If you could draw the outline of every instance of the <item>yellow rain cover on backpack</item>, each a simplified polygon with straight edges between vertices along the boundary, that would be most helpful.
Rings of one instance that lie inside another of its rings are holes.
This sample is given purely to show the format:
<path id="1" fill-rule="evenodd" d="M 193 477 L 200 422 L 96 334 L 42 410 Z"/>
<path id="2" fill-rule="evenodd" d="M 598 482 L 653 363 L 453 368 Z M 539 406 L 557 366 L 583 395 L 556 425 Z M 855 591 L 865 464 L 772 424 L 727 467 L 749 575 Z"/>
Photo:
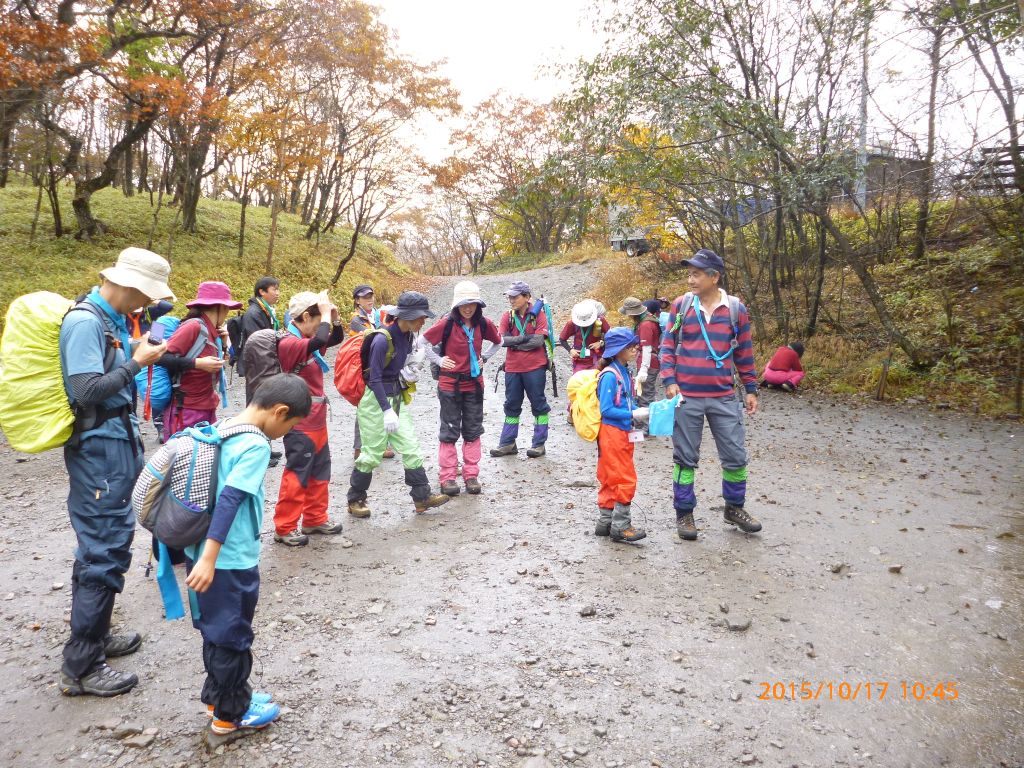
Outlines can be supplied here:
<path id="1" fill-rule="evenodd" d="M 59 335 L 63 317 L 75 302 L 51 292 L 36 292 L 16 298 L 9 307 L 0 346 L 0 427 L 14 450 L 29 453 L 37 453 L 63 445 L 72 435 L 74 417 L 63 384 L 59 348 Z"/>
<path id="2" fill-rule="evenodd" d="M 601 424 L 601 413 L 597 390 L 598 377 L 600 372 L 596 369 L 588 369 L 576 373 L 571 376 L 567 385 L 567 392 L 571 407 L 571 413 L 574 427 L 579 435 L 587 441 L 593 441 L 597 439 Z"/>

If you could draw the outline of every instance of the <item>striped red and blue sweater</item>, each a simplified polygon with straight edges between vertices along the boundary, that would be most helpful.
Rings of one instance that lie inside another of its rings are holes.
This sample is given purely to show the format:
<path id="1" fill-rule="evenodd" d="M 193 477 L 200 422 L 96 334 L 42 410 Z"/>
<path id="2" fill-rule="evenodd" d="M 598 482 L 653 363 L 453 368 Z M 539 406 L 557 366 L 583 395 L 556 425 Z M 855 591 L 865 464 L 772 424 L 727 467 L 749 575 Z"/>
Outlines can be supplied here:
<path id="1" fill-rule="evenodd" d="M 691 301 L 683 309 L 681 296 L 673 303 L 665 332 L 662 336 L 660 351 L 661 377 L 665 386 L 676 384 L 685 397 L 723 397 L 733 394 L 732 367 L 734 363 L 747 393 L 757 392 L 757 380 L 748 312 L 743 304 L 739 303 L 737 346 L 733 354 L 734 361 L 726 358 L 718 368 L 710 355 Z M 733 335 L 729 315 L 728 296 L 724 303 L 716 308 L 706 326 L 708 337 L 717 356 L 725 355 L 730 348 Z M 680 310 L 685 312 L 681 326 L 674 332 Z"/>

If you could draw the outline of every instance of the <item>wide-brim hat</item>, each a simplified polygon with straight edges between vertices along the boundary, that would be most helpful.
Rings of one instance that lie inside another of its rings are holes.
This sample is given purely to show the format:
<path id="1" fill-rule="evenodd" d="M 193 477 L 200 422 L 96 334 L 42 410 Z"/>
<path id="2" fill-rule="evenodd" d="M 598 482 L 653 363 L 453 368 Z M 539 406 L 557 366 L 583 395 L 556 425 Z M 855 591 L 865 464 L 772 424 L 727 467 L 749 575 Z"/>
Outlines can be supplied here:
<path id="1" fill-rule="evenodd" d="M 682 266 L 693 267 L 699 269 L 712 269 L 724 275 L 725 269 L 724 262 L 720 256 L 710 249 L 700 249 L 692 257 L 681 262 Z"/>
<path id="2" fill-rule="evenodd" d="M 599 317 L 598 307 L 597 302 L 591 299 L 586 299 L 572 306 L 571 315 L 571 321 L 579 328 L 584 328 L 593 325 Z"/>
<path id="3" fill-rule="evenodd" d="M 630 296 L 625 299 L 623 305 L 619 311 L 622 314 L 633 316 L 643 315 L 648 310 L 638 298 Z"/>
<path id="4" fill-rule="evenodd" d="M 480 288 L 474 281 L 461 281 L 455 285 L 453 292 L 452 310 L 468 304 L 474 303 L 482 307 L 486 307 L 486 303 L 482 300 L 481 295 Z"/>
<path id="5" fill-rule="evenodd" d="M 242 304 L 232 298 L 229 286 L 223 282 L 215 281 L 202 282 L 198 287 L 196 298 L 185 305 L 189 308 L 203 306 L 224 306 L 230 309 L 240 309 Z"/>
<path id="6" fill-rule="evenodd" d="M 631 345 L 639 344 L 640 338 L 630 329 L 622 327 L 617 327 L 609 330 L 604 337 L 604 348 L 602 353 L 602 357 L 607 358 L 613 358 L 621 351 Z"/>
<path id="7" fill-rule="evenodd" d="M 157 254 L 142 248 L 128 247 L 121 251 L 115 265 L 101 271 L 100 277 L 122 287 L 133 288 L 139 291 L 152 301 L 158 301 L 162 299 L 177 300 L 168 285 L 170 266 L 167 260 Z"/>
<path id="8" fill-rule="evenodd" d="M 395 317 L 400 320 L 413 321 L 422 318 L 433 318 L 437 316 L 430 310 L 428 298 L 422 293 L 415 291 L 406 291 L 399 295 L 395 310 Z"/>

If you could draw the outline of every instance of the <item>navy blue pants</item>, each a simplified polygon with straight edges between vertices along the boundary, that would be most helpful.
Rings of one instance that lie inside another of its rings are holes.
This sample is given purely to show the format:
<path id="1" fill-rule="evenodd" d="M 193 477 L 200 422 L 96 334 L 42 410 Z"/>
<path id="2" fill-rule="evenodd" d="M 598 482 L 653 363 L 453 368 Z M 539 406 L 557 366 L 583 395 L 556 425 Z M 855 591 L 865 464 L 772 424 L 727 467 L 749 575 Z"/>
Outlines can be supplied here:
<path id="1" fill-rule="evenodd" d="M 545 388 L 547 377 L 547 366 L 532 371 L 520 373 L 505 372 L 505 390 L 506 396 L 504 406 L 505 420 L 499 442 L 502 446 L 515 443 L 518 436 L 520 420 L 524 396 L 529 399 L 534 420 L 534 430 L 532 445 L 536 447 L 545 443 L 548 437 L 550 404 L 546 401 Z"/>
<path id="2" fill-rule="evenodd" d="M 131 564 L 131 549 L 135 528 L 135 519 L 131 505 L 132 490 L 143 465 L 141 448 L 136 456 L 128 440 L 103 437 L 89 437 L 75 446 L 65 445 L 64 458 L 69 477 L 68 509 L 71 524 L 77 539 L 72 577 L 71 636 L 63 650 L 63 672 L 74 678 L 80 678 L 105 661 L 103 646 L 109 631 L 115 596 L 124 588 L 124 576 Z"/>
<path id="3" fill-rule="evenodd" d="M 248 681 L 252 667 L 251 645 L 254 638 L 252 623 L 259 595 L 260 580 L 258 566 L 249 569 L 227 570 L 217 569 L 209 589 L 196 595 L 200 614 L 199 618 L 193 617 L 193 626 L 200 631 L 203 639 L 203 662 L 207 674 L 201 693 L 202 703 L 214 706 L 214 718 L 229 722 L 238 722 L 248 709 L 253 691 Z M 194 564 L 189 560 L 186 570 L 190 571 Z"/>

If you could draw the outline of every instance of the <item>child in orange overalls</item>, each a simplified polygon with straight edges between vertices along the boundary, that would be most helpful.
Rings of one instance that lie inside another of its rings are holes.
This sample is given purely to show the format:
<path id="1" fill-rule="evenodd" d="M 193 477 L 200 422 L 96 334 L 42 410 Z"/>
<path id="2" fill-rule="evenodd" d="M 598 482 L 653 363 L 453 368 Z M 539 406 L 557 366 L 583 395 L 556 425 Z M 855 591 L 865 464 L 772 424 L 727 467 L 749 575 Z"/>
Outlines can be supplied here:
<path id="1" fill-rule="evenodd" d="M 598 495 L 599 518 L 594 533 L 599 536 L 609 536 L 613 541 L 632 543 L 647 537 L 645 531 L 634 527 L 631 521 L 631 504 L 636 491 L 637 477 L 633 461 L 634 447 L 631 437 L 634 419 L 642 421 L 647 418 L 648 408 L 635 408 L 633 381 L 629 370 L 637 355 L 639 339 L 630 329 L 618 327 L 610 330 L 605 336 L 597 389 L 601 412 L 601 424 L 598 436 L 598 452 L 597 477 L 600 485 Z"/>

